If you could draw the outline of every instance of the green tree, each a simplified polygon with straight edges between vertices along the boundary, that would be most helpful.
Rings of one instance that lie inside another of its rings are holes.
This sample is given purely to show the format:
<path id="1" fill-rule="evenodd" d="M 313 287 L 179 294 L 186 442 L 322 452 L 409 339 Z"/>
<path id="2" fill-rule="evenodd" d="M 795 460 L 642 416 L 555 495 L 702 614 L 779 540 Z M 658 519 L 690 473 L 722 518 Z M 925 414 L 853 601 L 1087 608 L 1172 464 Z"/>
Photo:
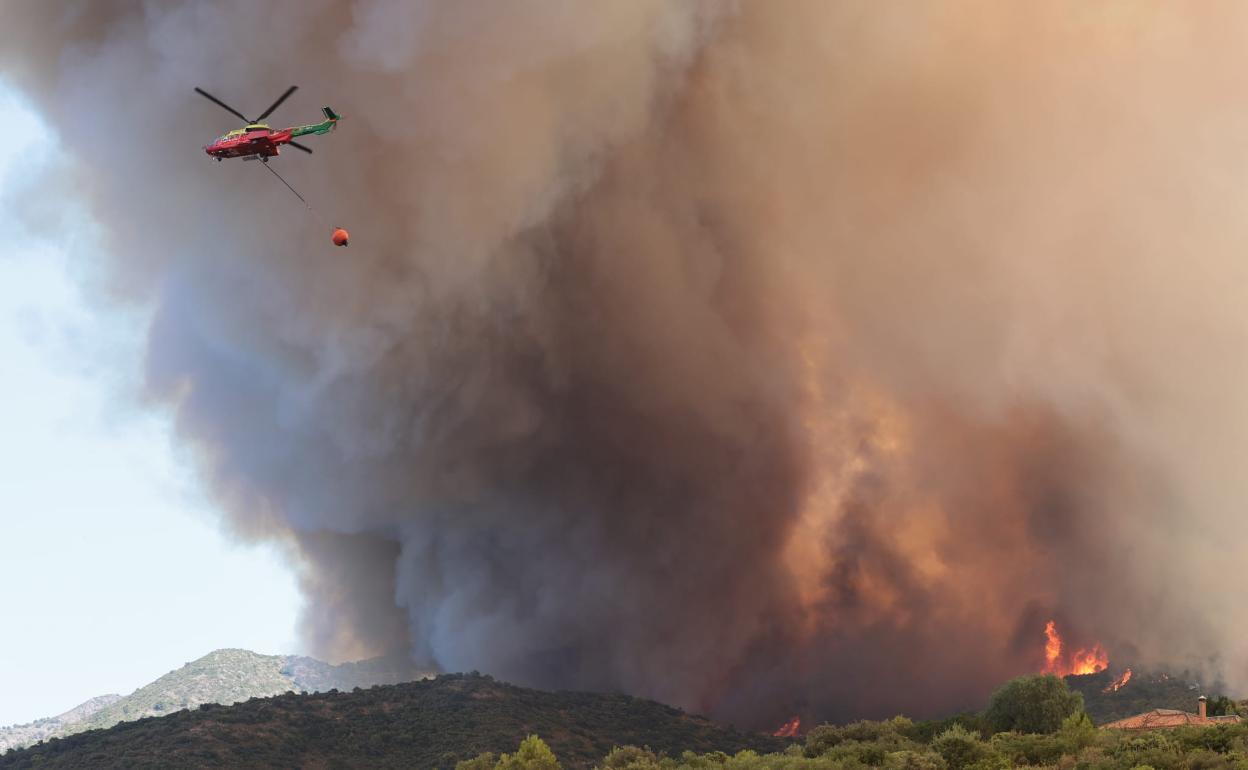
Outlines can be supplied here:
<path id="1" fill-rule="evenodd" d="M 1207 714 L 1210 716 L 1228 716 L 1233 715 L 1248 716 L 1247 710 L 1234 700 L 1224 695 L 1220 695 L 1207 700 Z"/>
<path id="2" fill-rule="evenodd" d="M 992 732 L 1010 732 L 1050 734 L 1057 732 L 1066 718 L 1082 710 L 1083 704 L 1082 694 L 1070 691 L 1063 679 L 1052 675 L 1032 675 L 1015 678 L 995 692 L 985 713 L 985 719 Z"/>
<path id="3" fill-rule="evenodd" d="M 511 755 L 503 754 L 499 759 L 493 770 L 560 770 L 560 766 L 554 754 L 544 742 L 536 735 L 530 735 L 522 741 L 516 753 Z"/>
<path id="4" fill-rule="evenodd" d="M 1064 718 L 1058 733 L 1059 739 L 1065 752 L 1074 755 L 1095 742 L 1097 735 L 1096 729 L 1086 712 L 1080 710 Z"/>

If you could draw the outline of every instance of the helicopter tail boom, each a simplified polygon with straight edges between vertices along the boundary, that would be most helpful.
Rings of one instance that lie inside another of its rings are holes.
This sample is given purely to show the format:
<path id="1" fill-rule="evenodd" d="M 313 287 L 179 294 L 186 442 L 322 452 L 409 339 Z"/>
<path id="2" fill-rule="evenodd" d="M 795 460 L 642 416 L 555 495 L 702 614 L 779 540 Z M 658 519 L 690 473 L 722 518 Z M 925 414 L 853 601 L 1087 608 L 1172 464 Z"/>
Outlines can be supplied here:
<path id="1" fill-rule="evenodd" d="M 292 137 L 296 137 L 311 134 L 326 134 L 335 128 L 337 123 L 342 118 L 329 107 L 324 107 L 323 110 L 326 116 L 325 120 L 319 123 L 311 124 L 301 126 L 291 127 Z"/>

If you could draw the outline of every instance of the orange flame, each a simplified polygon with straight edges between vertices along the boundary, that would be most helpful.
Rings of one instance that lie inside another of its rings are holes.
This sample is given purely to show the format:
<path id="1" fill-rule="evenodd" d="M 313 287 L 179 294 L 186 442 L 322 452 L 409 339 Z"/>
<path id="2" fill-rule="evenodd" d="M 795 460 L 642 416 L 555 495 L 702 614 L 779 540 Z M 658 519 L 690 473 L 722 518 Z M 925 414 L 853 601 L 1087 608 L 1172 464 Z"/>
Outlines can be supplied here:
<path id="1" fill-rule="evenodd" d="M 1079 675 L 1096 673 L 1108 668 L 1108 658 L 1107 654 L 1098 642 L 1090 649 L 1081 649 L 1072 656 L 1071 673 Z"/>
<path id="2" fill-rule="evenodd" d="M 776 737 L 796 737 L 800 729 L 800 717 L 795 716 L 771 734 Z"/>
<path id="3" fill-rule="evenodd" d="M 1076 650 L 1067 661 L 1063 661 L 1063 642 L 1057 630 L 1055 621 L 1051 620 L 1046 623 L 1045 630 L 1046 639 L 1044 672 L 1062 676 L 1073 674 L 1080 675 L 1100 672 L 1108 667 L 1108 656 L 1099 642 L 1089 648 Z"/>
<path id="4" fill-rule="evenodd" d="M 1103 692 L 1116 692 L 1132 678 L 1132 670 L 1128 667 L 1122 674 L 1103 690 Z"/>
<path id="5" fill-rule="evenodd" d="M 1056 625 L 1054 621 L 1049 620 L 1045 627 L 1046 642 L 1045 647 L 1045 653 L 1046 663 L 1044 671 L 1047 673 L 1056 673 L 1058 669 L 1061 655 L 1062 643 L 1060 636 L 1056 630 Z"/>

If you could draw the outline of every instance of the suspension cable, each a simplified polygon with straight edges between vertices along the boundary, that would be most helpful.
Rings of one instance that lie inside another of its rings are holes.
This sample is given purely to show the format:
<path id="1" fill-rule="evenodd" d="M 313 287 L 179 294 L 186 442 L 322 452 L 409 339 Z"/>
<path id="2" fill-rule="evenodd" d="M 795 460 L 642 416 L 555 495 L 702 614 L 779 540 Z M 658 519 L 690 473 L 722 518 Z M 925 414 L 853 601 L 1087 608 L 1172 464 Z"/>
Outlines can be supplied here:
<path id="1" fill-rule="evenodd" d="M 296 189 L 292 186 L 267 162 L 262 162 L 261 165 L 275 176 L 304 204 L 308 211 L 314 215 L 324 226 L 326 222 L 321 216 Z"/>

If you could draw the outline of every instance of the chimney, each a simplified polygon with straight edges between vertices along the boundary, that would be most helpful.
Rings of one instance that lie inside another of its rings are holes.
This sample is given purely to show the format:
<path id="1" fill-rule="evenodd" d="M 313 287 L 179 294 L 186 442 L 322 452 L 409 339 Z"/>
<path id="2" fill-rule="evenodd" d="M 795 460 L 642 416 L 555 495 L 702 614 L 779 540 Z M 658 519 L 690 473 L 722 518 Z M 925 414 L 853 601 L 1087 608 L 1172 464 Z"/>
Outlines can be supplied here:
<path id="1" fill-rule="evenodd" d="M 1198 698 L 1198 715 L 1203 720 L 1207 718 L 1207 700 L 1206 696 L 1202 695 Z"/>

